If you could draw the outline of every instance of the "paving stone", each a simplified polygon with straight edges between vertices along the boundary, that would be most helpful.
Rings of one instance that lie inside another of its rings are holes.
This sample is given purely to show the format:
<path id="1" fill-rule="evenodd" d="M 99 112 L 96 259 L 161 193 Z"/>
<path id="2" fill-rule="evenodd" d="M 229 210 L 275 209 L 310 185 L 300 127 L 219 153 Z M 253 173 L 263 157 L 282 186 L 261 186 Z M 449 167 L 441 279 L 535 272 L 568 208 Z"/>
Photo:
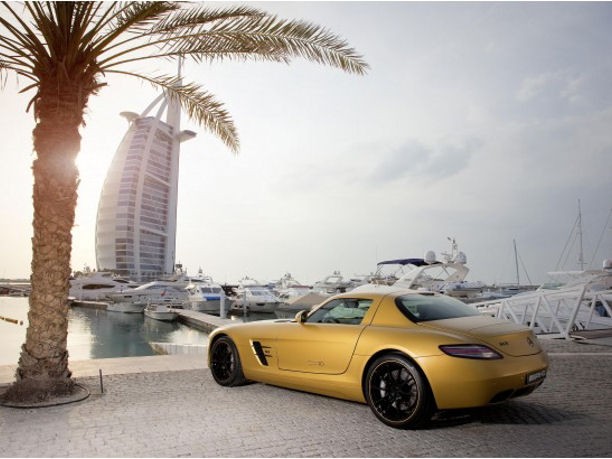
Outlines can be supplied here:
<path id="1" fill-rule="evenodd" d="M 612 450 L 612 347 L 549 340 L 543 343 L 550 355 L 551 366 L 548 378 L 540 388 L 529 396 L 496 406 L 441 414 L 425 429 L 400 431 L 381 424 L 365 405 L 258 384 L 226 389 L 215 384 L 207 369 L 199 369 L 106 375 L 104 379 L 105 392 L 101 395 L 97 376 L 77 377 L 93 394 L 85 401 L 68 405 L 38 409 L 19 409 L 0 407 L 0 456 L 5 457 L 532 457 L 611 457 Z"/>

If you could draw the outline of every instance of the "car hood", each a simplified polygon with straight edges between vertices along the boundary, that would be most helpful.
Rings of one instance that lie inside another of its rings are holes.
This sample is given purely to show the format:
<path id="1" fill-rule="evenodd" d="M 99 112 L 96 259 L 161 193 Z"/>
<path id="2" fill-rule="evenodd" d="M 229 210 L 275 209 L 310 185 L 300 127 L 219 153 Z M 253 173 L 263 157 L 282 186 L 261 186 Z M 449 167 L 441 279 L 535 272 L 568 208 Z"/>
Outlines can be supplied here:
<path id="1" fill-rule="evenodd" d="M 533 355 L 542 352 L 539 342 L 531 329 L 525 326 L 508 321 L 501 320 L 486 316 L 473 316 L 451 319 L 446 319 L 419 323 L 420 326 L 470 337 L 485 343 L 499 352 L 512 356 L 518 356 Z"/>

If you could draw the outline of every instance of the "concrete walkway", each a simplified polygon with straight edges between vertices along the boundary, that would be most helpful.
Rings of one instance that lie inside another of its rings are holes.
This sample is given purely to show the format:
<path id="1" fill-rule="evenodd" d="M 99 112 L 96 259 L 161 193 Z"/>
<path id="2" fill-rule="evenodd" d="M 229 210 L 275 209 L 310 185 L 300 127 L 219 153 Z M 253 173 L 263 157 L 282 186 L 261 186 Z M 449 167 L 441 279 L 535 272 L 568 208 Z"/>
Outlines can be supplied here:
<path id="1" fill-rule="evenodd" d="M 99 373 L 102 369 L 103 380 L 106 375 L 142 373 L 203 369 L 207 367 L 206 355 L 202 353 L 196 354 L 160 355 L 125 358 L 113 358 L 73 361 L 69 361 L 69 368 L 72 372 L 75 378 L 90 377 L 95 376 L 99 378 Z M 0 367 L 0 384 L 8 384 L 14 381 L 14 377 L 17 365 L 5 365 Z"/>
<path id="2" fill-rule="evenodd" d="M 540 389 L 529 396 L 499 406 L 439 416 L 427 429 L 412 431 L 394 430 L 377 421 L 367 406 L 260 384 L 231 388 L 218 387 L 210 375 L 203 355 L 179 355 L 97 360 L 70 363 L 76 380 L 90 390 L 91 396 L 83 402 L 40 409 L 20 409 L 0 407 L 0 455 L 6 457 L 387 457 L 611 457 L 612 450 L 612 347 L 543 340 L 551 359 L 550 375 Z M 0 367 L 0 382 L 12 380 L 11 368 Z M 101 367 L 104 377 L 104 393 L 100 393 L 98 371 Z"/>

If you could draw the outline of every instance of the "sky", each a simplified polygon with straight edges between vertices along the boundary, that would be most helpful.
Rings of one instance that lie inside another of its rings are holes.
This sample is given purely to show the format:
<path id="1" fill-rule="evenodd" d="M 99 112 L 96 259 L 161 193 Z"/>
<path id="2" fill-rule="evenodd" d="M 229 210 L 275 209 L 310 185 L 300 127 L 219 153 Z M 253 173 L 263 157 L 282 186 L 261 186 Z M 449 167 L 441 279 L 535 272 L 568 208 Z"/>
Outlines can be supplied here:
<path id="1" fill-rule="evenodd" d="M 371 66 L 364 77 L 299 59 L 285 64 L 256 62 L 186 63 L 184 80 L 198 82 L 223 102 L 237 126 L 242 148 L 235 156 L 213 135 L 183 117 L 182 127 L 199 133 L 181 147 L 176 261 L 194 275 L 200 268 L 219 282 L 235 282 L 247 275 L 263 282 L 278 279 L 288 272 L 303 283 L 312 283 L 338 270 L 346 277 L 374 272 L 378 261 L 449 251 L 451 236 L 467 256 L 470 280 L 492 283 L 517 282 L 513 240 L 517 243 L 520 282 L 543 283 L 549 271 L 578 269 L 578 240 L 571 235 L 581 206 L 584 261 L 597 270 L 605 258 L 612 258 L 612 96 L 612 3 L 524 2 L 479 3 L 447 2 L 244 2 L 286 18 L 299 19 L 321 25 L 346 39 Z M 89 102 L 78 163 L 81 179 L 73 238 L 72 268 L 79 271 L 86 265 L 95 268 L 95 224 L 97 204 L 108 166 L 128 126 L 120 111 L 142 112 L 158 94 L 152 86 L 132 79 L 108 77 L 108 86 Z M 0 279 L 30 276 L 32 223 L 32 114 L 24 111 L 31 94 L 16 94 L 26 83 L 9 74 L 0 93 L 0 125 L 2 153 L 0 208 L 4 223 L 0 228 Z M 156 62 L 151 70 L 173 72 L 171 64 Z"/>

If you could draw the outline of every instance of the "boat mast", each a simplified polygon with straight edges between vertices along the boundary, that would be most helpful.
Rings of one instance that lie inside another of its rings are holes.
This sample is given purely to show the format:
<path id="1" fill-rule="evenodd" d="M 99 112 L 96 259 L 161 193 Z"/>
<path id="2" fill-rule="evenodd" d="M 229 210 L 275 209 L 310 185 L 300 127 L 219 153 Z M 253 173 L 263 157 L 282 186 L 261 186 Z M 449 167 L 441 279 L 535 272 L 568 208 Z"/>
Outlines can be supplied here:
<path id="1" fill-rule="evenodd" d="M 520 286 L 519 268 L 518 263 L 518 255 L 517 250 L 516 241 L 517 240 L 513 239 L 513 243 L 515 260 L 516 278 L 516 283 L 517 287 Z"/>
<path id="2" fill-rule="evenodd" d="M 570 257 L 572 249 L 575 247 L 576 239 L 578 239 L 578 262 L 580 269 L 584 271 L 585 261 L 584 263 L 583 242 L 582 217 L 581 212 L 581 201 L 578 199 L 578 215 L 574 224 L 571 230 L 567 241 L 558 261 L 555 270 L 559 270 L 563 263 L 563 267 Z"/>
<path id="3" fill-rule="evenodd" d="M 584 265 L 583 242 L 582 222 L 581 211 L 581 203 L 579 198 L 578 200 L 578 216 L 577 227 L 579 242 L 579 254 L 578 261 L 581 270 L 584 270 Z"/>

